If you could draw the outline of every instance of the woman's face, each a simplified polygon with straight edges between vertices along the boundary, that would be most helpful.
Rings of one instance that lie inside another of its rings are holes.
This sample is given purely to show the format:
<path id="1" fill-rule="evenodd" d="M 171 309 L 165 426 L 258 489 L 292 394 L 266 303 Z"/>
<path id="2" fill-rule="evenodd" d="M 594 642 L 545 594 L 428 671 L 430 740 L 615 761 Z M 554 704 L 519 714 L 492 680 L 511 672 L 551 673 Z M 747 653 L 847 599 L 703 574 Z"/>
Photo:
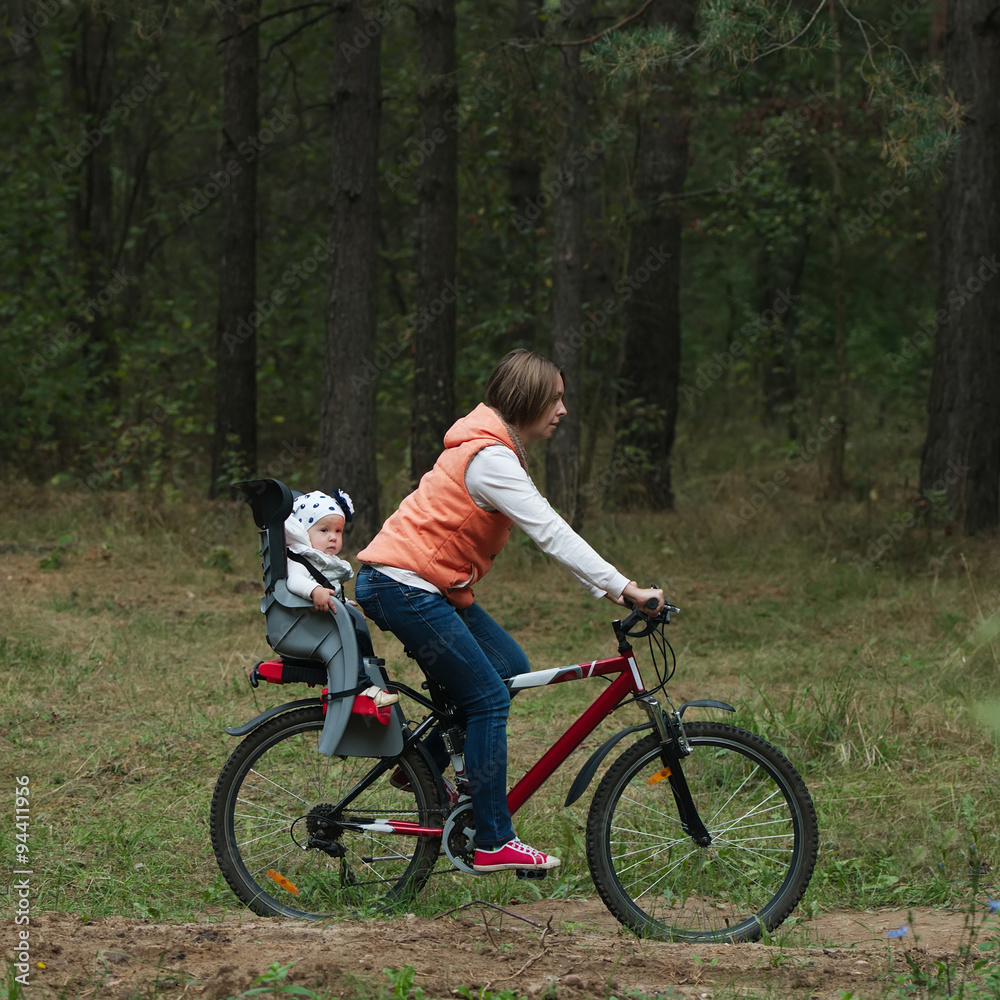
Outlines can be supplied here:
<path id="1" fill-rule="evenodd" d="M 558 425 L 559 419 L 568 412 L 563 402 L 564 388 L 564 383 L 561 376 L 557 376 L 551 399 L 543 414 L 534 422 L 518 429 L 523 442 L 527 445 L 550 437 Z"/>

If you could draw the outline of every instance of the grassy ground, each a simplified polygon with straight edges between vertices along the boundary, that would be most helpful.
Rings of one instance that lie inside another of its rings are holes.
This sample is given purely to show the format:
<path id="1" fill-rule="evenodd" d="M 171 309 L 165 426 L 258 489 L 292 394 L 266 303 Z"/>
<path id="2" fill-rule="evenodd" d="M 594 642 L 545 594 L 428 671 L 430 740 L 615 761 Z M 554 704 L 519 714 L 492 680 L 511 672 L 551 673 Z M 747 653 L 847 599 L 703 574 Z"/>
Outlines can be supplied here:
<path id="1" fill-rule="evenodd" d="M 911 523 L 909 464 L 881 455 L 846 502 L 819 501 L 820 458 L 759 444 L 727 455 L 698 451 L 679 475 L 677 512 L 667 515 L 591 513 L 585 532 L 599 550 L 637 580 L 659 582 L 682 611 L 671 631 L 679 666 L 670 690 L 675 701 L 715 696 L 738 706 L 739 721 L 782 747 L 808 780 L 821 819 L 821 856 L 804 910 L 960 902 L 976 879 L 983 895 L 999 896 L 1000 756 L 991 717 L 1000 698 L 1000 557 L 995 540 L 960 539 L 945 522 Z M 0 546 L 0 577 L 5 613 L 0 632 L 0 778 L 11 789 L 16 775 L 30 777 L 30 848 L 36 908 L 181 919 L 238 907 L 211 858 L 207 810 L 216 775 L 235 744 L 222 730 L 272 704 L 302 696 L 298 688 L 248 687 L 244 671 L 270 654 L 263 637 L 255 531 L 248 511 L 235 504 L 109 496 L 82 500 L 68 509 L 57 496 L 10 484 Z M 477 597 L 523 643 L 536 669 L 612 655 L 612 604 L 594 601 L 524 539 L 513 539 Z M 521 836 L 564 857 L 559 880 L 543 882 L 546 894 L 592 894 L 581 842 L 588 796 L 566 811 L 560 804 L 587 748 L 568 762 L 517 819 Z M 599 689 L 585 682 L 530 693 L 515 700 L 511 724 L 511 775 L 519 776 Z M 423 906 L 436 912 L 491 889 L 447 874 L 435 880 Z M 413 673 L 393 640 L 376 633 L 376 648 L 399 676 Z M 11 823 L 0 829 L 0 854 L 15 857 Z M 630 708 L 600 732 L 643 721 Z"/>

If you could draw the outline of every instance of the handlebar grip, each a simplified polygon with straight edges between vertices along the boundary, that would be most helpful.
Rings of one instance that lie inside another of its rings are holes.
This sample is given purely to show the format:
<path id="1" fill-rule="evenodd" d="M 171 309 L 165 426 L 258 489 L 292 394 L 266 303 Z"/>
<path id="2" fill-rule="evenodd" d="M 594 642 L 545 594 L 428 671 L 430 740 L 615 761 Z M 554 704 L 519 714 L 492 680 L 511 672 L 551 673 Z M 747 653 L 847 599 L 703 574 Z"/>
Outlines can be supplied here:
<path id="1" fill-rule="evenodd" d="M 645 607 L 650 610 L 654 610 L 659 603 L 656 598 L 649 598 L 645 603 Z"/>

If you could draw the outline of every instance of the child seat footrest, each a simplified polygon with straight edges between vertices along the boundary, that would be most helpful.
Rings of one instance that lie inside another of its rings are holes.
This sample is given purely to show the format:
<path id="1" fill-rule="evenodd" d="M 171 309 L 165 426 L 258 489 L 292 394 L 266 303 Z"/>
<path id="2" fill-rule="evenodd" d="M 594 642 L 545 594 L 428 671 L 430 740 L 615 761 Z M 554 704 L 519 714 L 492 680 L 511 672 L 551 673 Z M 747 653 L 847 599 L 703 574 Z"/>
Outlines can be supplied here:
<path id="1" fill-rule="evenodd" d="M 352 708 L 352 715 L 361 716 L 367 725 L 371 725 L 372 721 L 376 721 L 382 725 L 389 725 L 391 721 L 391 706 L 398 702 L 399 698 L 398 694 L 388 692 L 375 685 L 371 685 L 355 697 Z"/>
<path id="2" fill-rule="evenodd" d="M 272 660 L 259 662 L 249 674 L 250 683 L 255 689 L 262 680 L 273 684 L 304 683 L 314 686 L 325 684 L 327 680 L 327 671 L 325 665 L 319 661 L 301 660 Z"/>

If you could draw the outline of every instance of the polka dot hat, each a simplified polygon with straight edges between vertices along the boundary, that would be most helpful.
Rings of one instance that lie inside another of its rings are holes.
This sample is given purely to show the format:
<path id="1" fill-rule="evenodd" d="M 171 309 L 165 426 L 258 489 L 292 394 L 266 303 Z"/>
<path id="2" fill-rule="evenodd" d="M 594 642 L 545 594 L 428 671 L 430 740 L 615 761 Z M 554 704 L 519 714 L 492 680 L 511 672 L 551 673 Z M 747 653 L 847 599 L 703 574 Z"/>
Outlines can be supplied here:
<path id="1" fill-rule="evenodd" d="M 313 491 L 302 495 L 294 500 L 293 505 L 292 516 L 307 529 L 317 521 L 331 514 L 335 514 L 344 518 L 345 522 L 351 522 L 354 511 L 354 505 L 349 495 L 339 490 L 333 490 L 333 497 L 320 491 Z"/>

